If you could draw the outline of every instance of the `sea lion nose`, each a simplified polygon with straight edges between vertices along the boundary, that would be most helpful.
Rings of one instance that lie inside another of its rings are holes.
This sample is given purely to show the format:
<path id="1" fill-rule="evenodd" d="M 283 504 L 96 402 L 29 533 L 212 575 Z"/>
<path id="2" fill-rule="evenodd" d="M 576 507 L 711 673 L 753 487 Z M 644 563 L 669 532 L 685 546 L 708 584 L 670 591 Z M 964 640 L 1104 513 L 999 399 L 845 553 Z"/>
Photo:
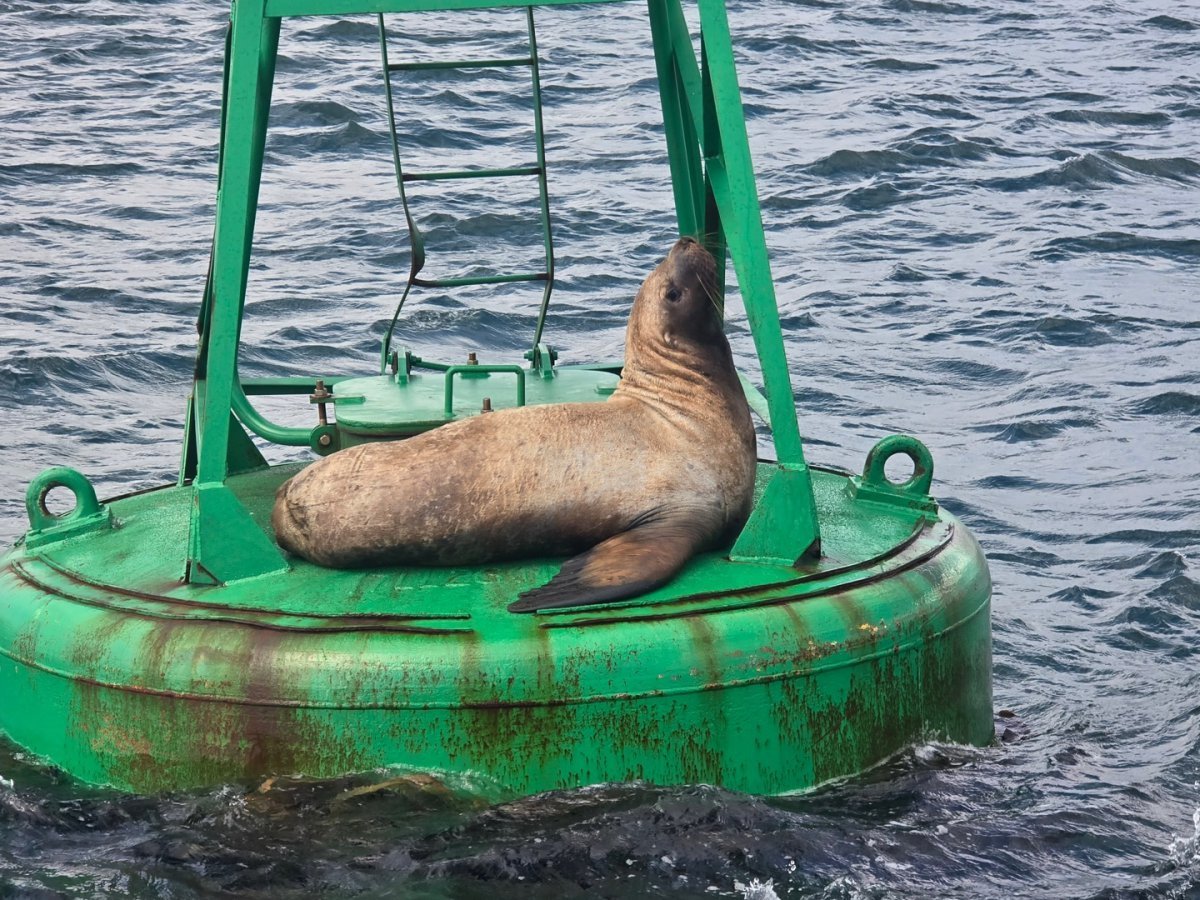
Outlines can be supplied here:
<path id="1" fill-rule="evenodd" d="M 672 248 L 670 255 L 673 255 L 690 252 L 694 246 L 698 245 L 697 239 L 691 236 L 684 236 L 680 237 Z"/>

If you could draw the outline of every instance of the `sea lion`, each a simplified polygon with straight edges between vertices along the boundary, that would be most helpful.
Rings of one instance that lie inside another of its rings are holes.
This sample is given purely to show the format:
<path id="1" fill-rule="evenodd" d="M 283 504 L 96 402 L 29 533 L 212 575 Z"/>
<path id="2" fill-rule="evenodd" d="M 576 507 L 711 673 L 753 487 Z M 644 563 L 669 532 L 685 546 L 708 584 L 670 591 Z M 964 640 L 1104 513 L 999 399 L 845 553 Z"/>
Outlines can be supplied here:
<path id="1" fill-rule="evenodd" d="M 722 327 L 714 259 L 695 239 L 682 237 L 639 289 L 628 322 L 624 367 L 618 387 L 606 402 L 544 405 L 508 409 L 461 420 L 402 441 L 362 444 L 317 461 L 280 487 L 271 520 L 281 547 L 323 566 L 346 568 L 387 565 L 469 565 L 519 558 L 575 554 L 547 584 L 525 592 L 507 608 L 515 612 L 584 605 L 630 598 L 667 582 L 696 553 L 732 539 L 749 516 L 755 475 L 756 441 L 748 407 Z"/>

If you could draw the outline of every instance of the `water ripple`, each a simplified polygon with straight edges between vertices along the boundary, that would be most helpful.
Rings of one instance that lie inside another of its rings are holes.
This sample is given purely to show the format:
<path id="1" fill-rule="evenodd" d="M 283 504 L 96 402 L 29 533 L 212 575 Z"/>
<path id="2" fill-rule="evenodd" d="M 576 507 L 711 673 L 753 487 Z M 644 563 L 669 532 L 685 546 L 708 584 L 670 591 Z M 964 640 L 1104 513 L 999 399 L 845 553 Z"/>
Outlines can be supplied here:
<path id="1" fill-rule="evenodd" d="M 813 456 L 854 470 L 883 433 L 913 432 L 933 448 L 940 501 L 969 523 L 991 556 L 994 585 L 996 744 L 979 750 L 925 743 L 860 776 L 793 798 L 746 797 L 711 787 L 602 786 L 517 800 L 477 783 L 408 780 L 387 772 L 317 783 L 294 778 L 157 797 L 126 797 L 78 785 L 0 741 L 0 896 L 516 896 L 1139 898 L 1193 896 L 1200 879 L 1200 715 L 1195 635 L 1200 625 L 1200 500 L 1195 473 L 1200 426 L 1198 149 L 1200 20 L 1186 4 L 942 0 L 740 0 L 729 7 L 796 400 Z M 25 527 L 24 486 L 37 470 L 62 462 L 87 471 L 105 495 L 173 480 L 212 226 L 223 40 L 229 11 L 220 4 L 0 0 L 8 40 L 0 48 L 4 153 L 0 155 L 0 389 L 9 402 L 0 485 L 0 539 L 8 543 Z M 241 362 L 245 375 L 375 370 L 378 338 L 403 284 L 409 253 L 394 183 L 372 17 L 285 23 Z M 644 5 L 539 9 L 552 211 L 560 275 L 547 336 L 571 363 L 618 357 L 630 298 L 675 229 Z M 405 80 L 397 96 L 403 159 L 413 170 L 524 163 L 532 154 L 527 74 L 450 72 Z M 434 272 L 500 271 L 539 255 L 535 191 L 473 183 L 412 191 Z M 541 292 L 506 288 L 413 297 L 399 335 L 426 356 L 457 359 L 469 349 L 507 359 L 526 349 Z M 520 53 L 523 13 L 504 11 L 403 17 L 393 24 L 397 60 Z M 754 376 L 753 345 L 736 291 L 728 306 L 733 351 Z"/>

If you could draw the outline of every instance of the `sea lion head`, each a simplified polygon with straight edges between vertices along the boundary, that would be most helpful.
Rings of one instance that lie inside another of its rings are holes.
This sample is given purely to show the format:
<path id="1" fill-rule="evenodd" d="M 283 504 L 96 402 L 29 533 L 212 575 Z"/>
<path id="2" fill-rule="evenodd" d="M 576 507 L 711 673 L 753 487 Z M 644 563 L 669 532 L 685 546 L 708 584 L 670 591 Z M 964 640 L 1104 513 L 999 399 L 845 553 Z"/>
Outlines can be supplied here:
<path id="1" fill-rule="evenodd" d="M 633 318 L 648 318 L 668 338 L 706 343 L 723 335 L 721 297 L 718 287 L 716 263 L 712 255 L 693 237 L 680 238 L 644 284 L 632 314 Z"/>
<path id="2" fill-rule="evenodd" d="M 717 280 L 717 265 L 712 255 L 693 237 L 682 237 L 644 282 L 634 302 L 627 331 L 625 367 L 626 377 L 637 372 L 657 370 L 664 363 L 711 369 L 713 365 L 732 368 L 731 352 L 723 330 L 722 299 Z"/>

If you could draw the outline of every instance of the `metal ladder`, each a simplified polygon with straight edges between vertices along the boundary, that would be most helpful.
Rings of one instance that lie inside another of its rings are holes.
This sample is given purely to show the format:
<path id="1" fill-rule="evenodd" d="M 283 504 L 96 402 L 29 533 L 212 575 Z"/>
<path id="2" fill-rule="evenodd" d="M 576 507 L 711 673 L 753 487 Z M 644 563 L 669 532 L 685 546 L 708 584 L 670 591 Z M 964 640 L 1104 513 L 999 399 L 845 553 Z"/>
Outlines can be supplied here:
<path id="1" fill-rule="evenodd" d="M 392 338 L 403 305 L 414 287 L 443 289 L 469 286 L 544 281 L 543 293 L 531 350 L 526 355 L 538 369 L 548 368 L 553 362 L 553 352 L 541 344 L 545 319 L 554 282 L 554 262 L 549 210 L 539 68 L 533 9 L 530 5 L 525 8 L 529 51 L 527 56 L 503 58 L 393 63 L 389 61 L 387 32 L 383 14 L 379 14 L 378 20 L 389 126 L 397 184 L 409 232 L 411 248 L 411 267 L 405 287 L 383 340 L 381 351 L 381 371 L 386 371 L 392 355 Z M 527 66 L 531 71 L 536 152 L 536 166 L 467 169 L 429 172 L 405 172 L 401 162 L 394 104 L 393 76 L 400 73 L 437 70 L 509 68 Z M 539 190 L 540 214 L 545 254 L 545 269 L 540 272 L 444 278 L 421 278 L 420 274 L 426 262 L 425 239 L 412 214 L 406 187 L 409 183 L 452 180 L 525 177 L 537 176 Z"/>

